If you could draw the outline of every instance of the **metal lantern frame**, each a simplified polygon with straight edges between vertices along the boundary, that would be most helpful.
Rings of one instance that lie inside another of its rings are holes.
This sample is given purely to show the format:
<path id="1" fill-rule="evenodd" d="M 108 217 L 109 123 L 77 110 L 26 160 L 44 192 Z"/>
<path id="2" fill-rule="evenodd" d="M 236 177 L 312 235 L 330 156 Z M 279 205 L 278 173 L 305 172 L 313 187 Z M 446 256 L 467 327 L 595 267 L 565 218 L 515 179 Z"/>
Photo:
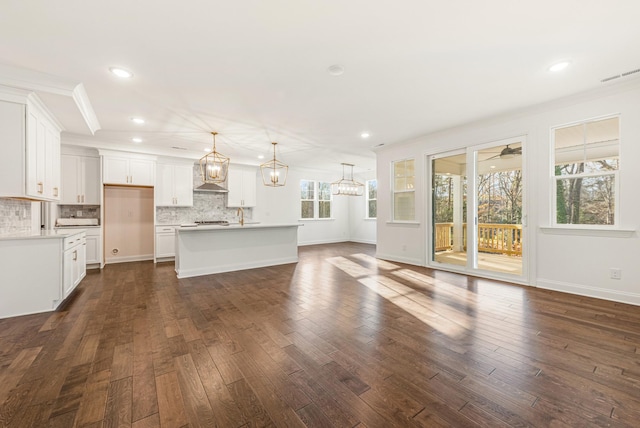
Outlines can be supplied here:
<path id="1" fill-rule="evenodd" d="M 270 160 L 260 165 L 261 173 L 264 186 L 273 187 L 281 187 L 286 185 L 286 183 L 288 172 L 288 166 L 282 162 L 276 159 L 276 142 L 272 142 L 273 148 L 273 159 Z"/>
<path id="2" fill-rule="evenodd" d="M 342 179 L 331 183 L 331 193 L 334 195 L 359 196 L 364 195 L 364 191 L 365 185 L 353 179 L 353 169 L 354 165 L 347 163 L 341 163 L 343 171 L 342 175 Z M 350 177 L 347 179 L 345 179 L 345 166 L 350 166 Z"/>
<path id="3" fill-rule="evenodd" d="M 210 132 L 213 136 L 213 147 L 212 151 L 200 159 L 200 165 L 202 181 L 205 183 L 213 183 L 218 184 L 223 183 L 226 181 L 230 160 L 230 158 L 216 151 L 216 138 L 217 132 Z"/>

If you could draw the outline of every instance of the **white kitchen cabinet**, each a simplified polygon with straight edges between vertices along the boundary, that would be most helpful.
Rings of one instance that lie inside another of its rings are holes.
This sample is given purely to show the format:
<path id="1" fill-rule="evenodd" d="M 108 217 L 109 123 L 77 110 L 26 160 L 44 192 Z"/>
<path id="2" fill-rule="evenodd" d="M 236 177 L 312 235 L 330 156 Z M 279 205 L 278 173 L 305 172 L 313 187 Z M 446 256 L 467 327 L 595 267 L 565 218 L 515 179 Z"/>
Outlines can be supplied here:
<path id="1" fill-rule="evenodd" d="M 155 161 L 122 155 L 118 156 L 108 155 L 103 156 L 103 184 L 110 184 L 148 186 L 154 186 L 155 182 Z"/>
<path id="2" fill-rule="evenodd" d="M 175 230 L 176 226 L 167 225 L 165 226 L 156 226 L 156 240 L 155 257 L 155 261 L 159 261 L 161 259 L 175 258 Z"/>
<path id="3" fill-rule="evenodd" d="M 64 239 L 63 272 L 63 282 L 62 299 L 65 299 L 75 288 L 86 275 L 86 235 L 84 231 Z"/>
<path id="4" fill-rule="evenodd" d="M 0 258 L 3 262 L 0 273 L 0 318 L 11 317 L 55 310 L 84 277 L 86 273 L 84 266 L 85 256 L 84 231 L 57 230 L 55 231 L 38 231 L 34 233 L 28 232 L 9 237 L 0 237 Z"/>
<path id="5" fill-rule="evenodd" d="M 60 204 L 67 205 L 100 205 L 100 176 L 99 171 L 100 165 L 99 158 L 74 155 L 61 155 L 62 173 L 62 188 Z"/>
<path id="6" fill-rule="evenodd" d="M 102 228 L 86 228 L 86 264 L 88 268 L 102 268 Z"/>
<path id="7" fill-rule="evenodd" d="M 0 166 L 3 176 L 0 182 L 0 197 L 12 197 L 46 201 L 58 201 L 60 197 L 60 133 L 62 128 L 36 95 L 8 89 L 0 89 L 0 140 L 3 144 Z"/>
<path id="8" fill-rule="evenodd" d="M 257 170 L 253 167 L 238 165 L 231 165 L 228 172 L 227 184 L 228 192 L 227 207 L 255 207 L 256 203 L 256 184 Z"/>
<path id="9" fill-rule="evenodd" d="M 155 202 L 156 206 L 177 206 L 188 207 L 193 206 L 193 165 L 189 164 L 176 164 L 158 163 L 156 169 L 157 173 L 157 177 L 155 189 Z"/>

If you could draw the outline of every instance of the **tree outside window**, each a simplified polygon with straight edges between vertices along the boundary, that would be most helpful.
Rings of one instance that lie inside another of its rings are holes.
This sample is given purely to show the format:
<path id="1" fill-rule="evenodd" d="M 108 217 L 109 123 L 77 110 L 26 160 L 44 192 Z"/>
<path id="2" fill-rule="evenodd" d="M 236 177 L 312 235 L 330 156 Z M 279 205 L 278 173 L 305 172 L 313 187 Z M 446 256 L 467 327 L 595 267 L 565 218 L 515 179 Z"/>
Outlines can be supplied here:
<path id="1" fill-rule="evenodd" d="M 377 179 L 371 180 L 366 180 L 366 218 L 374 219 L 377 218 Z"/>
<path id="2" fill-rule="evenodd" d="M 559 225 L 616 225 L 618 198 L 616 190 L 619 166 L 619 117 L 609 117 L 554 129 L 554 181 L 555 203 L 555 223 Z"/>
<path id="3" fill-rule="evenodd" d="M 315 181 L 302 180 L 300 181 L 301 197 L 301 219 L 313 219 L 315 210 Z"/>

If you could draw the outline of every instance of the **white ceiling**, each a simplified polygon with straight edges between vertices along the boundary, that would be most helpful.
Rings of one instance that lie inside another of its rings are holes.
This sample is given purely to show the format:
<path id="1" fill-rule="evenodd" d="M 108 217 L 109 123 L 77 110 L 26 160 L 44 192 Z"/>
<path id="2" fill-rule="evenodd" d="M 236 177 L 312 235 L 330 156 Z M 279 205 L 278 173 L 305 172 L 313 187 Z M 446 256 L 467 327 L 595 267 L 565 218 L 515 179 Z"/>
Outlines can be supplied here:
<path id="1" fill-rule="evenodd" d="M 3 0 L 0 16 L 0 63 L 42 72 L 83 84 L 102 128 L 93 135 L 68 102 L 45 99 L 66 128 L 62 141 L 199 158 L 211 144 L 210 130 L 219 131 L 218 150 L 236 161 L 259 163 L 258 154 L 269 156 L 272 141 L 278 141 L 279 158 L 293 166 L 308 167 L 319 165 L 340 171 L 340 162 L 356 163 L 355 173 L 375 167 L 374 146 L 397 142 L 449 127 L 598 87 L 603 78 L 640 68 L 640 3 L 636 0 L 604 2 L 579 0 L 540 0 L 526 3 L 510 0 L 469 1 L 259 0 L 232 1 L 206 0 L 121 0 L 99 1 L 73 0 Z M 107 71 L 110 66 L 124 66 L 136 75 L 130 80 L 119 80 Z M 547 67 L 564 58 L 573 62 L 566 72 L 551 74 Z M 331 76 L 326 69 L 337 63 L 346 69 L 342 76 Z M 141 127 L 130 122 L 131 116 L 143 116 L 148 122 Z M 136 145 L 129 140 L 138 135 L 145 141 Z M 364 130 L 372 135 L 367 141 L 359 137 Z"/>

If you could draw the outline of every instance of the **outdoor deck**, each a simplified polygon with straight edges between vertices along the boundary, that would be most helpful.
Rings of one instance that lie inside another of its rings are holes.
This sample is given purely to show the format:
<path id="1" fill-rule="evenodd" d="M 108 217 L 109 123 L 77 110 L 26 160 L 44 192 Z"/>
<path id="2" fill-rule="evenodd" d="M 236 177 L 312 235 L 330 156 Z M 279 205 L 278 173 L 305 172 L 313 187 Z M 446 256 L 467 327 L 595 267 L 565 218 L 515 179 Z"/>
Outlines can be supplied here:
<path id="1" fill-rule="evenodd" d="M 478 253 L 478 268 L 495 272 L 500 272 L 515 275 L 522 275 L 522 258 L 520 257 L 501 254 Z M 436 252 L 435 259 L 436 262 L 462 266 L 466 266 L 467 257 L 465 252 L 444 251 Z"/>

